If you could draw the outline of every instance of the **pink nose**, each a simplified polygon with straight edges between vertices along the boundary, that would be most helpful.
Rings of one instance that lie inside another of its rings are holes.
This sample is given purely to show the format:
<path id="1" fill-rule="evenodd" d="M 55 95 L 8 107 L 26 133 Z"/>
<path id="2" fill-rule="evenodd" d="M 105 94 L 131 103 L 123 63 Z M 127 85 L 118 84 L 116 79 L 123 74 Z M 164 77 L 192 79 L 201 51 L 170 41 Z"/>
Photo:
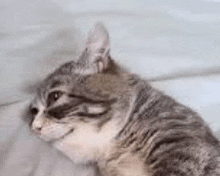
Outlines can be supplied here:
<path id="1" fill-rule="evenodd" d="M 39 127 L 32 127 L 32 130 L 35 134 L 40 135 L 41 133 L 41 129 L 43 128 Z"/>

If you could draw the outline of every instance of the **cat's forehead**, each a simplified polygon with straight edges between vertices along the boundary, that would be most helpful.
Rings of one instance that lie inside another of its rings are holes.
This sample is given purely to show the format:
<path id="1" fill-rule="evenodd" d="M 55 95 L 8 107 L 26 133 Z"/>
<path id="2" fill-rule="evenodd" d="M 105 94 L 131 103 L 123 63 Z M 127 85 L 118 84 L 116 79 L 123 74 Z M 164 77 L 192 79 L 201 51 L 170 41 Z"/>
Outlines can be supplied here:
<path id="1" fill-rule="evenodd" d="M 45 79 L 43 84 L 51 87 L 55 87 L 59 86 L 63 84 L 67 84 L 75 82 L 81 78 L 82 76 L 83 75 L 79 73 L 80 71 L 78 70 L 82 70 L 82 72 L 86 69 L 84 65 L 82 64 L 77 63 L 73 61 L 71 61 L 62 65 L 51 74 Z"/>
<path id="2" fill-rule="evenodd" d="M 50 76 L 43 81 L 39 88 L 39 91 L 47 91 L 53 89 L 54 89 L 62 87 L 68 89 L 66 88 L 70 88 L 79 83 L 81 79 L 81 76 L 76 74 L 55 74 L 51 76 Z"/>

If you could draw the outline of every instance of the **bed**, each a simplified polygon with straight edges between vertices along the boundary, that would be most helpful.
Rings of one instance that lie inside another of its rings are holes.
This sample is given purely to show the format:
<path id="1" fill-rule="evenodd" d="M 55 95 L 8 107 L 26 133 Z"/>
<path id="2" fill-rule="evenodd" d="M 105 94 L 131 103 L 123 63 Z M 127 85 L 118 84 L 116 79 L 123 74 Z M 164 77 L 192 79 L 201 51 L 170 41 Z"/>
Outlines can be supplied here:
<path id="1" fill-rule="evenodd" d="M 166 1 L 153 1 L 149 0 L 127 1 L 109 0 L 105 1 L 95 0 L 91 2 L 64 0 L 43 1 L 25 0 L 18 1 L 14 0 L 0 1 L 0 123 L 0 176 L 58 176 L 62 175 L 69 176 L 90 176 L 94 175 L 91 168 L 74 164 L 66 157 L 46 143 L 37 138 L 33 135 L 24 119 L 24 113 L 33 97 L 33 93 L 38 82 L 62 63 L 79 57 L 87 31 L 98 21 L 103 21 L 109 31 L 111 40 L 111 54 L 115 59 L 133 72 L 149 80 L 154 86 L 195 110 L 205 119 L 217 136 L 220 134 L 220 56 L 220 37 L 219 33 L 220 17 L 220 1 L 216 0 Z"/>

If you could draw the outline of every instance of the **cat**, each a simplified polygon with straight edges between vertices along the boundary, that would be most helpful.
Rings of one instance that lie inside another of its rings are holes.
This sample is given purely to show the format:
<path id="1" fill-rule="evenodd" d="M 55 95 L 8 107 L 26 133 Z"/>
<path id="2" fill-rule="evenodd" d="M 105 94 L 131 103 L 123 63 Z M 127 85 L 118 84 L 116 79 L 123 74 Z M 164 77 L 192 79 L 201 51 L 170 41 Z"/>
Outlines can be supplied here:
<path id="1" fill-rule="evenodd" d="M 36 93 L 36 96 L 30 106 L 30 110 L 33 120 L 31 124 L 31 128 L 36 135 L 43 140 L 48 141 L 56 148 L 65 154 L 75 163 L 88 164 L 93 163 L 97 168 L 97 175 L 106 176 L 215 176 L 220 175 L 220 149 L 218 139 L 214 136 L 212 131 L 198 114 L 189 108 L 179 103 L 170 97 L 152 87 L 147 81 L 119 66 L 110 55 L 110 43 L 108 31 L 103 24 L 97 23 L 92 30 L 88 33 L 85 47 L 78 61 L 71 61 L 61 66 L 42 81 Z"/>

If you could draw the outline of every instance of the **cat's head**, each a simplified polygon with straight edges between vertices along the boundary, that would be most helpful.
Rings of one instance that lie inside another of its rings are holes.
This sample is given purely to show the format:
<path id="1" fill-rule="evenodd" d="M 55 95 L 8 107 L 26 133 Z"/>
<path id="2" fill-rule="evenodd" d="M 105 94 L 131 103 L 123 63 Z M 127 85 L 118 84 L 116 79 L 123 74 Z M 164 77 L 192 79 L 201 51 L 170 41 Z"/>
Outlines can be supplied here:
<path id="1" fill-rule="evenodd" d="M 69 154 L 70 151 L 63 151 L 68 155 L 74 159 L 79 155 L 84 156 L 84 160 L 88 160 L 88 155 L 92 155 L 91 150 L 97 154 L 102 147 L 108 146 L 126 122 L 132 96 L 133 77 L 125 71 L 120 70 L 118 66 L 113 61 L 110 56 L 109 36 L 107 31 L 103 25 L 98 23 L 88 34 L 85 48 L 81 56 L 77 62 L 72 61 L 63 65 L 47 77 L 42 83 L 39 88 L 36 96 L 30 107 L 31 112 L 33 116 L 33 121 L 31 125 L 32 130 L 42 139 L 56 143 L 57 147 L 63 150 L 72 150 L 73 153 Z M 72 149 L 64 149 L 70 145 Z"/>

